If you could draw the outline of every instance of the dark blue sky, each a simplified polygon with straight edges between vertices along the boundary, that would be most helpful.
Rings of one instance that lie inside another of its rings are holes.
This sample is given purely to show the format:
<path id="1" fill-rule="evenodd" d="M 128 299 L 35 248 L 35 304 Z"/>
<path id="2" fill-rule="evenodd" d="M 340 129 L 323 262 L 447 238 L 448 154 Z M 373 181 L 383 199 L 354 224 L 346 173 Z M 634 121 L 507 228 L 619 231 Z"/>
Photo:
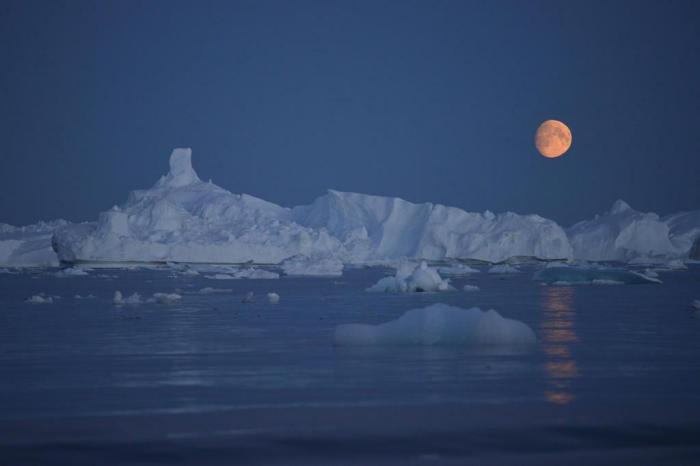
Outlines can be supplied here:
<path id="1" fill-rule="evenodd" d="M 638 208 L 663 213 L 700 207 L 700 2 L 586 1 L 244 1 L 1 1 L 0 6 L 0 134 L 2 138 L 2 170 L 0 174 L 0 222 L 21 224 L 49 218 L 96 219 L 97 213 L 125 200 L 127 191 L 150 186 L 167 168 L 167 158 L 173 146 L 192 146 L 195 166 L 200 175 L 234 192 L 246 192 L 287 206 L 310 202 L 329 188 L 437 202 L 473 210 L 535 212 L 568 224 L 607 208 L 619 197 Z M 552 161 L 536 155 L 532 135 L 542 119 L 559 118 L 570 125 L 575 142 L 566 157 Z"/>

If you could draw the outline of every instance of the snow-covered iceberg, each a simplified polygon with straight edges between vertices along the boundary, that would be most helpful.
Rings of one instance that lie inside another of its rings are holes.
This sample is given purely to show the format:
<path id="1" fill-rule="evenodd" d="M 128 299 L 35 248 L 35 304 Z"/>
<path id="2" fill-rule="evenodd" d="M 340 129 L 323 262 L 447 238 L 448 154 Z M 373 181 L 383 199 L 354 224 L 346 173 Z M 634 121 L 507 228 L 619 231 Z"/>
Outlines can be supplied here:
<path id="1" fill-rule="evenodd" d="M 334 344 L 342 346 L 361 346 L 378 345 L 387 346 L 410 345 L 498 346 L 530 346 L 536 343 L 536 336 L 530 327 L 519 321 L 504 318 L 494 310 L 483 311 L 478 308 L 464 309 L 438 303 L 424 308 L 410 310 L 397 319 L 378 325 L 356 324 L 344 324 L 336 327 L 334 335 Z"/>
<path id="2" fill-rule="evenodd" d="M 170 156 L 170 171 L 150 189 L 132 192 L 125 204 L 102 213 L 97 222 L 65 227 L 55 232 L 54 243 L 61 261 L 103 261 L 110 262 L 139 261 L 157 261 L 220 263 L 278 263 L 289 257 L 300 254 L 308 255 L 332 252 L 340 248 L 339 242 L 324 231 L 305 227 L 292 221 L 290 210 L 246 194 L 236 195 L 209 182 L 201 181 L 191 166 L 191 149 L 175 149 Z"/>
<path id="3" fill-rule="evenodd" d="M 294 219 L 300 224 L 316 229 L 324 229 L 344 244 L 347 254 L 343 261 L 352 262 L 401 258 L 418 258 L 434 260 L 446 258 L 465 258 L 496 262 L 516 256 L 528 256 L 546 259 L 569 258 L 573 254 L 564 230 L 554 222 L 536 215 L 519 215 L 514 213 L 494 214 L 490 212 L 472 213 L 456 208 L 430 203 L 416 204 L 397 198 L 342 192 L 330 190 L 327 194 L 318 198 L 309 206 L 296 207 L 292 210 Z"/>
<path id="4" fill-rule="evenodd" d="M 678 250 L 682 252 L 684 256 L 693 259 L 700 260 L 700 210 L 697 211 L 683 212 L 670 215 L 663 218 L 664 223 L 668 226 L 670 233 L 670 240 Z"/>
<path id="5" fill-rule="evenodd" d="M 591 267 L 565 267 L 560 266 L 544 268 L 535 273 L 532 279 L 538 282 L 551 285 L 606 284 L 639 284 L 662 283 L 656 278 L 651 276 L 636 272 L 619 269 Z"/>
<path id="6" fill-rule="evenodd" d="M 47 222 L 40 222 L 36 224 L 20 227 L 0 223 L 0 266 L 13 267 L 44 267 L 57 266 L 59 261 L 52 247 L 51 240 L 55 230 L 69 224 L 64 220 L 58 220 Z"/>
<path id="7" fill-rule="evenodd" d="M 424 260 L 420 264 L 410 263 L 406 263 L 399 266 L 395 276 L 390 276 L 382 278 L 375 284 L 367 289 L 368 292 L 426 292 L 449 291 L 454 289 L 449 283 L 449 279 L 442 279 L 436 269 L 429 267 Z"/>
<path id="8" fill-rule="evenodd" d="M 654 213 L 643 213 L 635 210 L 622 200 L 617 200 L 609 211 L 590 220 L 579 222 L 567 230 L 575 259 L 595 261 L 628 261 L 641 257 L 675 257 L 683 255 L 683 250 L 671 241 L 669 226 Z"/>

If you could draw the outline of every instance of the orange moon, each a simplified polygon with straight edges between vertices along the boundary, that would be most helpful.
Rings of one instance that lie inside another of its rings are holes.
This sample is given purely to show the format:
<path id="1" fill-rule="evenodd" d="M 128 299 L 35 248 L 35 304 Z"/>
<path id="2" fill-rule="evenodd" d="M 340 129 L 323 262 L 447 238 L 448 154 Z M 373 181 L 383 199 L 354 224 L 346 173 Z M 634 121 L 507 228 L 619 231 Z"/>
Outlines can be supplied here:
<path id="1" fill-rule="evenodd" d="M 572 141 L 572 135 L 570 130 L 563 122 L 556 120 L 545 120 L 538 128 L 535 135 L 535 146 L 542 156 L 549 158 L 555 158 L 561 156 L 570 148 Z"/>

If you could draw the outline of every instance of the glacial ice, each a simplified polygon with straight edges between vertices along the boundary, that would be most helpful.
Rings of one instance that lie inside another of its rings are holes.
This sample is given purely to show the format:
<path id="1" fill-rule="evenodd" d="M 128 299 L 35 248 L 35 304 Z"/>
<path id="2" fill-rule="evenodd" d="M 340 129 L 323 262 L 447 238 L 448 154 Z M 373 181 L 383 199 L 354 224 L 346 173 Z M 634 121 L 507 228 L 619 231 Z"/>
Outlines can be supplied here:
<path id="1" fill-rule="evenodd" d="M 52 246 L 52 235 L 56 229 L 69 224 L 64 219 L 47 222 L 42 222 L 32 225 L 17 227 L 0 223 L 0 265 L 12 267 L 51 267 L 60 264 Z"/>
<path id="2" fill-rule="evenodd" d="M 268 292 L 267 295 L 268 300 L 271 304 L 275 304 L 279 303 L 280 299 L 280 297 L 278 293 L 272 292 Z"/>
<path id="3" fill-rule="evenodd" d="M 498 264 L 489 268 L 488 273 L 491 274 L 508 274 L 519 273 L 520 271 L 519 269 L 511 265 L 507 264 Z"/>
<path id="4" fill-rule="evenodd" d="M 567 231 L 575 258 L 593 261 L 618 261 L 625 262 L 639 258 L 654 257 L 677 257 L 685 253 L 682 249 L 672 243 L 668 224 L 661 220 L 657 214 L 639 212 L 633 209 L 623 201 L 617 200 L 609 211 L 593 219 L 580 222 L 571 227 Z"/>
<path id="5" fill-rule="evenodd" d="M 301 255 L 297 255 L 285 260 L 281 265 L 284 273 L 289 276 L 342 276 L 344 264 L 337 258 L 327 256 L 323 257 L 312 257 Z"/>
<path id="6" fill-rule="evenodd" d="M 569 285 L 592 284 L 602 285 L 609 284 L 638 284 L 661 283 L 659 279 L 636 272 L 619 269 L 591 267 L 568 267 L 550 267 L 540 270 L 534 274 L 533 280 L 550 285 Z"/>
<path id="7" fill-rule="evenodd" d="M 34 295 L 30 297 L 26 300 L 27 303 L 34 304 L 51 304 L 55 301 L 53 296 L 49 296 L 42 292 L 36 295 Z"/>
<path id="8" fill-rule="evenodd" d="M 478 286 L 474 285 L 466 284 L 465 286 L 464 284 L 463 290 L 467 292 L 472 292 L 479 291 L 480 289 Z"/>
<path id="9" fill-rule="evenodd" d="M 438 271 L 441 275 L 450 276 L 460 276 L 467 275 L 475 273 L 480 273 L 480 270 L 476 269 L 464 264 L 452 264 L 454 265 L 444 266 L 438 267 Z"/>
<path id="10" fill-rule="evenodd" d="M 464 309 L 439 303 L 427 307 L 408 311 L 397 319 L 378 325 L 356 324 L 344 324 L 336 327 L 334 335 L 335 344 L 341 346 L 361 346 L 376 345 L 387 346 L 410 345 L 450 345 L 473 346 L 501 345 L 510 346 L 533 346 L 536 342 L 536 336 L 532 329 L 522 322 L 505 318 L 494 310 L 483 311 L 478 308 Z"/>
<path id="11" fill-rule="evenodd" d="M 397 270 L 396 275 L 382 278 L 374 285 L 365 290 L 371 292 L 426 292 L 447 291 L 455 289 L 449 283 L 449 279 L 442 279 L 436 269 L 429 267 L 425 261 L 422 261 L 418 264 L 408 262 L 400 266 Z"/>
<path id="12" fill-rule="evenodd" d="M 149 302 L 153 302 L 161 304 L 172 304 L 180 300 L 183 297 L 179 294 L 175 293 L 168 293 L 158 292 L 153 294 L 152 298 L 149 299 Z"/>
<path id="13" fill-rule="evenodd" d="M 143 302 L 139 293 L 134 293 L 126 298 L 125 299 L 120 291 L 115 291 L 114 295 L 113 300 L 114 305 L 118 306 L 127 305 L 138 305 Z"/>

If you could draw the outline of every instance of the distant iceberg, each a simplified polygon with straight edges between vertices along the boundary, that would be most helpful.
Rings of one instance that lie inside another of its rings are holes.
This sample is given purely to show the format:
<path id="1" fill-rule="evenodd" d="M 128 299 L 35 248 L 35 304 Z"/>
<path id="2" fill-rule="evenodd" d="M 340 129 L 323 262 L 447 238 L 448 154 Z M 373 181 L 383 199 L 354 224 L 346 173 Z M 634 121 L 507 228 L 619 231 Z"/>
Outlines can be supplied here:
<path id="1" fill-rule="evenodd" d="M 662 221 L 656 213 L 644 213 L 634 210 L 625 201 L 617 200 L 609 211 L 593 219 L 580 222 L 571 227 L 567 231 L 575 259 L 594 261 L 618 261 L 625 262 L 643 257 L 677 257 L 685 254 L 690 247 L 674 244 L 671 240 L 671 231 L 667 222 Z"/>
<path id="2" fill-rule="evenodd" d="M 64 220 L 57 220 L 48 222 L 40 222 L 33 225 L 18 227 L 6 224 L 0 224 L 0 265 L 8 267 L 46 267 L 57 266 L 59 262 L 58 258 L 52 247 L 52 236 L 57 228 L 65 227 L 69 223 Z"/>
<path id="3" fill-rule="evenodd" d="M 657 278 L 640 273 L 619 269 L 591 267 L 568 267 L 556 266 L 558 267 L 547 267 L 535 273 L 533 279 L 544 284 L 555 285 L 603 284 L 639 284 L 662 283 Z"/>
<path id="4" fill-rule="evenodd" d="M 401 346 L 412 345 L 427 346 L 431 345 L 450 346 L 533 346 L 537 341 L 535 334 L 529 326 L 520 321 L 503 318 L 496 310 L 483 311 L 478 308 L 464 309 L 438 303 L 424 308 L 410 310 L 397 319 L 378 325 L 356 324 L 344 324 L 336 327 L 334 335 L 335 344 L 341 346 Z"/>

